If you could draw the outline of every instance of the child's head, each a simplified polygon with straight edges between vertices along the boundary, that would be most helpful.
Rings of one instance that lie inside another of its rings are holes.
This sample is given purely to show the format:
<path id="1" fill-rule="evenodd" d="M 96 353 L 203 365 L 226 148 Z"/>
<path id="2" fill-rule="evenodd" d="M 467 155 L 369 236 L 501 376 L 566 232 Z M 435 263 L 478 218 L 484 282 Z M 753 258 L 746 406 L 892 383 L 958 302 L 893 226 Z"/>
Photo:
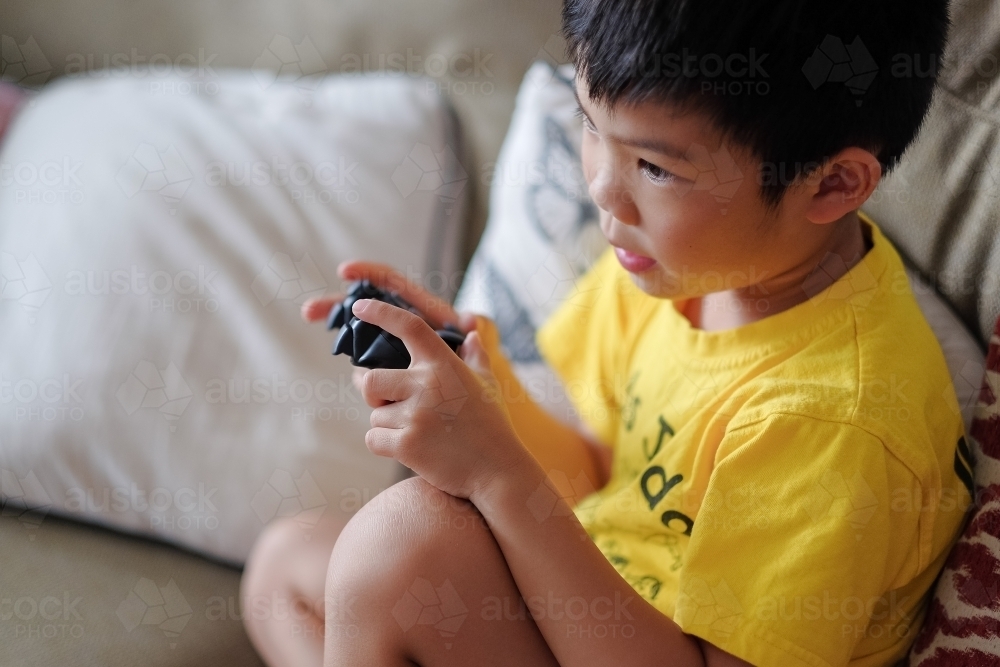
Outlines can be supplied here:
<path id="1" fill-rule="evenodd" d="M 577 91 L 585 118 L 582 159 L 591 194 L 602 210 L 602 229 L 612 244 L 658 261 L 650 270 L 634 272 L 634 278 L 648 293 L 669 298 L 747 287 L 770 275 L 818 260 L 912 140 L 928 108 L 948 25 L 946 0 L 843 0 L 835 4 L 796 0 L 564 0 L 564 31 L 577 72 Z"/>

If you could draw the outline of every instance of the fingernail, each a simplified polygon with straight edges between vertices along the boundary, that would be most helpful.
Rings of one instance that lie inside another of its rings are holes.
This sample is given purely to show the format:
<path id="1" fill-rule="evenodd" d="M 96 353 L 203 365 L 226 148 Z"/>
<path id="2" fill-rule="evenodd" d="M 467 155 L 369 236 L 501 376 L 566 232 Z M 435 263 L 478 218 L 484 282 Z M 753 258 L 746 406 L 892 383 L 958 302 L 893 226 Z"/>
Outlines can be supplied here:
<path id="1" fill-rule="evenodd" d="M 368 306 L 370 299 L 363 299 L 355 301 L 352 307 L 352 311 L 357 314 L 365 311 Z"/>

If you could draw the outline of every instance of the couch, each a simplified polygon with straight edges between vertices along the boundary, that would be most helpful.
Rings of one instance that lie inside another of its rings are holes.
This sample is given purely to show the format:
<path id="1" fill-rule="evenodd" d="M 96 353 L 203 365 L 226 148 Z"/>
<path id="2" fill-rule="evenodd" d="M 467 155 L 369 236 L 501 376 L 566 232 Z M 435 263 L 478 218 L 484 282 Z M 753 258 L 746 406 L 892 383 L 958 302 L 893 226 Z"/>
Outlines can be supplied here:
<path id="1" fill-rule="evenodd" d="M 456 110 L 466 141 L 465 161 L 476 178 L 462 261 L 470 259 L 486 221 L 489 186 L 479 176 L 495 161 L 509 121 L 519 83 L 532 60 L 563 61 L 558 0 L 486 0 L 399 2 L 388 0 L 296 0 L 248 4 L 229 1 L 210 3 L 182 0 L 166 3 L 89 0 L 67 4 L 48 1 L 6 0 L 0 6 L 0 33 L 21 42 L 33 36 L 52 68 L 40 74 L 39 84 L 65 74 L 65 62 L 98 69 L 114 54 L 200 54 L 219 67 L 252 67 L 275 35 L 312 39 L 330 72 L 355 67 L 378 69 L 385 54 L 464 54 L 479 58 L 479 67 L 462 76 L 447 75 L 436 79 Z M 43 525 L 32 531 L 11 518 L 0 518 L 0 665 L 56 664 L 245 665 L 260 664 L 243 631 L 238 604 L 239 570 L 176 548 L 48 516 Z M 953 4 L 954 29 L 931 116 L 919 140 L 867 208 L 912 265 L 937 288 L 986 349 L 1000 308 L 1000 247 L 995 196 L 1000 190 L 1000 156 L 997 61 L 1000 54 L 1000 2 L 964 0 Z M 180 642 L 149 633 L 129 632 L 115 613 L 137 579 L 177 582 L 193 612 Z"/>

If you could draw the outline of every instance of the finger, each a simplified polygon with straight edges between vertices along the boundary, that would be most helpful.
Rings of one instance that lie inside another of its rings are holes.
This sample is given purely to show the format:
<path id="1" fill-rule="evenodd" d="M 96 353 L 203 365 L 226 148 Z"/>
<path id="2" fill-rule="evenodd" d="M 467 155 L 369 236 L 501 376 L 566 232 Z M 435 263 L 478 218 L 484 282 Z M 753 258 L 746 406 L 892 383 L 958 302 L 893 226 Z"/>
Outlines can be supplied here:
<path id="1" fill-rule="evenodd" d="M 352 383 L 359 392 L 363 392 L 364 388 L 364 378 L 367 372 L 367 369 L 360 367 L 355 367 L 352 372 Z"/>
<path id="2" fill-rule="evenodd" d="M 413 379 L 411 373 L 403 369 L 373 369 L 365 373 L 362 382 L 362 393 L 367 403 L 373 407 L 377 407 L 376 402 L 380 401 L 387 402 L 405 401 L 416 391 L 420 389 Z"/>
<path id="3" fill-rule="evenodd" d="M 371 299 L 360 299 L 354 303 L 352 310 L 355 316 L 362 320 L 380 327 L 385 331 L 401 339 L 413 360 L 430 359 L 439 359 L 445 354 L 452 355 L 450 348 L 420 316 L 408 311 L 386 303 Z"/>
<path id="4" fill-rule="evenodd" d="M 412 421 L 412 411 L 408 403 L 400 403 L 391 403 L 373 410 L 370 416 L 370 423 L 373 428 L 401 429 L 410 425 Z"/>
<path id="5" fill-rule="evenodd" d="M 344 295 L 339 294 L 335 294 L 330 296 L 311 299 L 303 303 L 301 310 L 302 319 L 307 322 L 325 321 L 334 306 L 343 300 Z"/>
<path id="6" fill-rule="evenodd" d="M 476 330 L 478 321 L 476 313 L 467 312 L 458 313 L 458 329 L 464 334 L 468 334 L 473 331 Z"/>
<path id="7" fill-rule="evenodd" d="M 458 325 L 458 315 L 448 302 L 434 295 L 419 285 L 410 281 L 401 273 L 389 265 L 359 260 L 350 260 L 341 263 L 338 267 L 338 273 L 344 280 L 357 280 L 366 279 L 372 282 L 375 286 L 395 292 L 421 312 L 434 329 L 440 329 L 446 324 Z"/>
<path id="8" fill-rule="evenodd" d="M 399 443 L 402 436 L 402 430 L 377 427 L 367 431 L 365 435 L 365 443 L 367 448 L 375 455 L 387 457 L 394 457 L 395 452 L 399 450 Z"/>

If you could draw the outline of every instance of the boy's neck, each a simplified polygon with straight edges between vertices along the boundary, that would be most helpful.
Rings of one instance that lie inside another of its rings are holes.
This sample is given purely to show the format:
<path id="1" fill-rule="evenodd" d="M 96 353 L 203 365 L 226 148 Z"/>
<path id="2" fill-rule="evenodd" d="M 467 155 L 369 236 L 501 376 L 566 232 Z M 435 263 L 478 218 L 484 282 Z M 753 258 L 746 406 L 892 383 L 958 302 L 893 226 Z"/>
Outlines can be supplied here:
<path id="1" fill-rule="evenodd" d="M 808 278 L 822 265 L 824 274 L 828 275 L 830 284 L 846 273 L 859 262 L 871 246 L 856 211 L 833 224 L 837 226 L 820 256 L 816 256 L 796 267 L 759 284 L 740 289 L 713 293 L 678 304 L 682 313 L 695 328 L 707 331 L 717 331 L 735 328 L 780 313 L 808 300 L 811 296 L 804 287 Z"/>

